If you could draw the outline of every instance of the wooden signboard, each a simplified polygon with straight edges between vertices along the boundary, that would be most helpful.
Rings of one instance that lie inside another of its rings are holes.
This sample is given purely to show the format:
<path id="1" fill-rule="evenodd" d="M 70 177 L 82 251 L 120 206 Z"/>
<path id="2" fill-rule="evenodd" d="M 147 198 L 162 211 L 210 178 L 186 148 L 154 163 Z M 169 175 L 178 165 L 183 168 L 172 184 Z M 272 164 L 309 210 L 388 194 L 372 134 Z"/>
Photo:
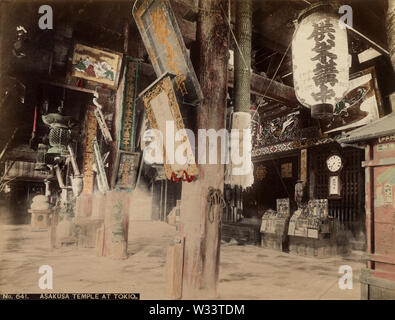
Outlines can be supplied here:
<path id="1" fill-rule="evenodd" d="M 329 193 L 328 198 L 334 200 L 341 199 L 341 180 L 339 176 L 337 175 L 333 175 L 329 176 L 329 182 L 328 184 L 329 188 L 328 195 Z"/>
<path id="2" fill-rule="evenodd" d="M 83 187 L 82 194 L 84 195 L 88 194 L 92 194 L 94 190 L 94 173 L 93 169 L 94 163 L 93 142 L 96 137 L 97 133 L 97 122 L 94 113 L 94 106 L 90 106 L 88 109 L 85 122 L 85 135 L 84 152 L 83 167 L 82 171 L 83 175 Z"/>
<path id="3" fill-rule="evenodd" d="M 133 152 L 135 147 L 136 127 L 136 116 L 137 88 L 138 81 L 139 67 L 139 61 L 135 60 L 131 58 L 127 58 L 125 64 L 124 81 L 121 82 L 120 86 L 123 94 L 122 99 L 122 104 L 121 125 L 119 137 L 119 146 L 118 144 L 120 150 L 129 151 Z"/>
<path id="4" fill-rule="evenodd" d="M 116 166 L 116 172 L 114 176 L 114 180 L 112 184 L 114 188 L 133 190 L 136 187 L 137 175 L 141 157 L 141 153 L 136 153 L 124 151 L 118 151 Z"/>
<path id="5" fill-rule="evenodd" d="M 167 72 L 171 73 L 176 75 L 177 90 L 177 95 L 182 96 L 182 102 L 186 104 L 197 105 L 203 100 L 203 95 L 186 48 L 174 14 L 169 1 L 165 0 L 137 0 L 133 10 L 133 16 L 139 30 L 157 76 L 158 77 Z"/>
<path id="6" fill-rule="evenodd" d="M 166 177 L 170 180 L 173 174 L 178 178 L 182 178 L 185 172 L 190 176 L 197 176 L 198 170 L 190 142 L 187 134 L 180 140 L 175 138 L 175 134 L 182 131 L 185 127 L 177 99 L 172 80 L 173 76 L 169 74 L 165 74 L 156 81 L 139 95 L 143 101 L 151 127 L 161 132 L 163 139 L 163 161 L 165 168 Z M 175 155 L 173 156 L 180 145 L 184 145 L 185 149 L 186 163 L 183 164 L 177 163 Z M 169 133 L 166 129 L 169 122 L 174 123 L 174 133 Z M 172 150 L 166 145 L 166 141 L 170 138 L 173 142 Z M 173 161 L 169 159 L 170 154 L 174 158 Z M 170 150 L 166 150 L 167 146 Z"/>

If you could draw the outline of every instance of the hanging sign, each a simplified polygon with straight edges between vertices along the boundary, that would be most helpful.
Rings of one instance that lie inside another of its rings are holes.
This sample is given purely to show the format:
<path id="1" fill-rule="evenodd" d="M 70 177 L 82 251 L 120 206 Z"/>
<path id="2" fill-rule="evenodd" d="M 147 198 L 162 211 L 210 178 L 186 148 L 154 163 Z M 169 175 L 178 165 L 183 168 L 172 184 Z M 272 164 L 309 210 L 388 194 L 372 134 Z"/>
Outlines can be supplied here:
<path id="1" fill-rule="evenodd" d="M 329 179 L 329 197 L 331 198 L 336 197 L 340 197 L 341 193 L 341 185 L 339 176 L 330 176 Z"/>
<path id="2" fill-rule="evenodd" d="M 152 152 L 156 154 L 156 152 L 163 152 L 163 159 L 159 162 L 164 164 L 167 179 L 172 180 L 188 177 L 190 179 L 198 174 L 198 170 L 190 141 L 186 132 L 173 84 L 174 75 L 165 74 L 156 81 L 139 95 L 143 101 L 151 127 L 161 137 L 155 136 L 155 147 L 150 151 L 149 145 L 145 149 L 145 154 Z M 146 155 L 143 159 L 147 160 Z"/>
<path id="3" fill-rule="evenodd" d="M 174 14 L 169 1 L 165 0 L 137 0 L 133 9 L 133 15 L 157 76 L 158 77 L 167 72 L 177 75 L 175 79 L 177 96 L 181 98 L 182 103 L 194 105 L 198 105 L 203 100 L 203 95 L 186 48 Z"/>
<path id="4" fill-rule="evenodd" d="M 135 189 L 136 186 L 137 176 L 141 155 L 140 153 L 122 151 L 118 151 L 117 160 L 117 167 L 116 171 L 115 180 L 113 184 L 114 188 L 126 189 L 131 190 Z"/>
<path id="5" fill-rule="evenodd" d="M 136 111 L 137 91 L 139 68 L 139 61 L 129 58 L 128 58 L 126 62 L 124 78 L 125 79 L 121 84 L 122 96 L 122 115 L 119 142 L 119 148 L 124 151 L 134 151 L 135 144 L 136 126 Z"/>

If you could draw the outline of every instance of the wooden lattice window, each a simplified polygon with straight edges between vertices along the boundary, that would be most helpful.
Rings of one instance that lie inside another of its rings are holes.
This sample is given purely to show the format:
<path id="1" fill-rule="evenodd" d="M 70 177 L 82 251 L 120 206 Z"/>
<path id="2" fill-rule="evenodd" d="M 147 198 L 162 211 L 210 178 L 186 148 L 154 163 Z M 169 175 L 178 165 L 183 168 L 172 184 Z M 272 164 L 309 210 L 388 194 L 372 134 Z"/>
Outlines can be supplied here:
<path id="1" fill-rule="evenodd" d="M 364 153 L 362 150 L 353 148 L 345 148 L 340 150 L 344 163 L 344 167 L 340 175 L 342 182 L 342 198 L 339 200 L 329 200 L 329 215 L 339 220 L 345 225 L 351 223 L 364 221 L 364 203 L 365 199 L 364 184 L 364 171 L 361 164 L 364 159 Z M 317 199 L 323 199 L 328 198 L 328 185 L 329 173 L 326 168 L 326 160 L 332 149 L 328 147 L 315 150 L 311 152 L 314 174 L 314 197 Z"/>

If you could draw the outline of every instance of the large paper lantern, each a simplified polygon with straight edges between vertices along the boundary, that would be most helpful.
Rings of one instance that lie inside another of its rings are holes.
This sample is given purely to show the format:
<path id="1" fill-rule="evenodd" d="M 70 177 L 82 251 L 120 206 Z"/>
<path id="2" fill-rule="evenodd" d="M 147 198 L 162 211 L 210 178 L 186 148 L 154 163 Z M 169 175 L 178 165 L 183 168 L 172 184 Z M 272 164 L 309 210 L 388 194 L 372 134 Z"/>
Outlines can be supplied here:
<path id="1" fill-rule="evenodd" d="M 339 16 L 332 12 L 330 6 L 321 4 L 310 8 L 301 13 L 298 20 L 298 24 L 293 38 L 292 47 L 293 71 L 295 92 L 298 99 L 301 104 L 311 109 L 311 114 L 312 118 L 320 119 L 332 117 L 335 104 L 340 102 L 348 90 L 349 78 L 349 58 L 348 49 L 347 30 L 340 27 L 339 22 Z"/>

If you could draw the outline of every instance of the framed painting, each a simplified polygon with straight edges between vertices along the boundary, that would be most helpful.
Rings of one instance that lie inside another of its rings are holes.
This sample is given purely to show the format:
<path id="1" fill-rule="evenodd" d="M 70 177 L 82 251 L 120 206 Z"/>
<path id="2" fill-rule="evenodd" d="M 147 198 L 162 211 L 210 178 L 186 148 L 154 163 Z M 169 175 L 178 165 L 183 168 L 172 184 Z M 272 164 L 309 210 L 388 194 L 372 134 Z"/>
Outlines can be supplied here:
<path id="1" fill-rule="evenodd" d="M 107 51 L 77 43 L 75 44 L 72 62 L 72 76 L 92 81 L 106 85 L 113 89 L 117 87 L 120 74 L 120 70 L 122 62 L 122 54 L 120 53 Z"/>

